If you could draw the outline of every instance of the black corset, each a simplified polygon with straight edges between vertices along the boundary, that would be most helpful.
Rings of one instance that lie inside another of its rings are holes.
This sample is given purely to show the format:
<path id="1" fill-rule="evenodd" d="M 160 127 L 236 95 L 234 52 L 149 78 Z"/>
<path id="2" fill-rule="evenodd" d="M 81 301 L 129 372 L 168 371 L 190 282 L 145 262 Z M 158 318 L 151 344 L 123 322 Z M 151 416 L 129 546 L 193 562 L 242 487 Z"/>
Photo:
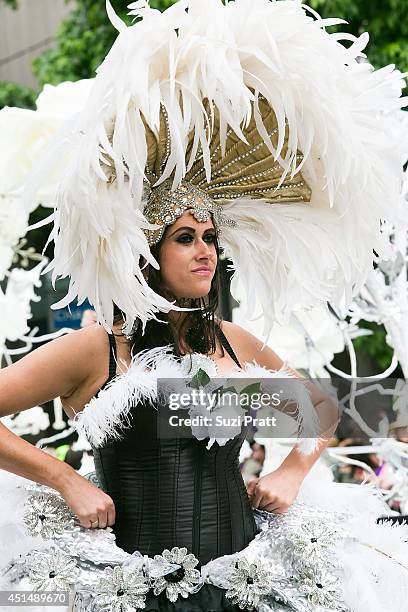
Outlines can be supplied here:
<path id="1" fill-rule="evenodd" d="M 207 440 L 199 441 L 195 439 L 159 439 L 157 435 L 157 412 L 153 406 L 141 403 L 131 408 L 130 416 L 131 426 L 121 430 L 122 439 L 108 442 L 104 447 L 94 449 L 96 472 L 102 488 L 113 499 L 116 509 L 116 521 L 113 529 L 119 546 L 129 553 L 136 551 L 152 556 L 175 546 L 184 546 L 198 558 L 202 565 L 214 558 L 242 550 L 253 538 L 256 532 L 254 518 L 240 471 L 238 459 L 244 435 L 238 436 L 221 448 L 216 442 L 210 450 L 206 450 Z"/>

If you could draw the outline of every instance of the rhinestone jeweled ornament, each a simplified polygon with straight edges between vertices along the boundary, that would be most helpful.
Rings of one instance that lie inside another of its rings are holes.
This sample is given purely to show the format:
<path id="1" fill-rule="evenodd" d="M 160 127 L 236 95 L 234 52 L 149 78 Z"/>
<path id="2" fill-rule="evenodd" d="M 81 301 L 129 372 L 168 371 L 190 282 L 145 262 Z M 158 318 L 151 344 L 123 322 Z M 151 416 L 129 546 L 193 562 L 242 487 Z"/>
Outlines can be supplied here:
<path id="1" fill-rule="evenodd" d="M 231 602 L 243 610 L 252 610 L 258 606 L 260 596 L 268 594 L 271 590 L 273 586 L 273 581 L 272 576 L 265 566 L 261 563 L 249 563 L 246 558 L 240 558 L 237 562 L 234 570 L 229 577 L 229 585 L 225 596 L 233 601 Z"/>
<path id="2" fill-rule="evenodd" d="M 303 523 L 293 534 L 293 545 L 295 557 L 301 557 L 306 560 L 309 565 L 328 563 L 327 556 L 335 547 L 341 536 L 339 530 L 330 524 L 319 522 L 315 520 L 310 520 Z"/>
<path id="3" fill-rule="evenodd" d="M 151 189 L 147 204 L 144 209 L 144 214 L 146 218 L 150 223 L 160 226 L 157 230 L 144 230 L 150 246 L 157 244 L 163 236 L 166 226 L 173 224 L 187 209 L 191 209 L 196 220 L 200 222 L 206 222 L 212 214 L 217 232 L 223 226 L 236 227 L 236 222 L 222 214 L 222 206 L 218 204 L 202 190 L 191 184 L 186 182 L 180 184 L 178 188 L 174 190 L 171 189 L 171 182 L 167 181 L 158 187 Z"/>
<path id="4" fill-rule="evenodd" d="M 71 586 L 77 581 L 80 571 L 75 560 L 68 555 L 55 548 L 51 548 L 46 551 L 37 551 L 30 555 L 28 569 L 28 578 L 36 591 L 60 591 L 69 590 Z"/>
<path id="5" fill-rule="evenodd" d="M 145 603 L 146 595 L 149 590 L 149 586 L 145 577 L 141 572 L 129 571 L 124 570 L 120 565 L 113 568 L 109 567 L 105 569 L 103 574 L 95 588 L 95 597 L 94 602 L 96 611 L 115 612 L 133 612 L 137 610 L 145 608 Z"/>
<path id="6" fill-rule="evenodd" d="M 313 606 L 313 610 L 320 611 L 333 610 L 343 610 L 347 609 L 344 604 L 344 599 L 342 591 L 340 579 L 333 573 L 323 570 L 315 573 L 311 572 L 303 576 L 299 586 L 301 592 L 305 595 L 309 603 Z"/>
<path id="7" fill-rule="evenodd" d="M 192 554 L 187 554 L 187 548 L 183 548 L 173 547 L 171 551 L 167 549 L 163 551 L 162 555 L 155 555 L 155 560 L 164 561 L 181 566 L 174 571 L 162 577 L 155 579 L 153 585 L 153 591 L 156 596 L 165 591 L 168 599 L 172 602 L 176 602 L 179 596 L 186 598 L 191 594 L 197 592 L 202 586 L 201 574 L 198 569 L 194 569 L 198 563 L 198 559 Z"/>
<path id="8" fill-rule="evenodd" d="M 23 520 L 26 526 L 28 534 L 32 536 L 37 536 L 39 535 L 45 539 L 52 539 L 62 534 L 68 523 L 73 519 L 73 515 L 64 501 L 55 495 L 42 493 L 31 495 L 27 498 Z"/>

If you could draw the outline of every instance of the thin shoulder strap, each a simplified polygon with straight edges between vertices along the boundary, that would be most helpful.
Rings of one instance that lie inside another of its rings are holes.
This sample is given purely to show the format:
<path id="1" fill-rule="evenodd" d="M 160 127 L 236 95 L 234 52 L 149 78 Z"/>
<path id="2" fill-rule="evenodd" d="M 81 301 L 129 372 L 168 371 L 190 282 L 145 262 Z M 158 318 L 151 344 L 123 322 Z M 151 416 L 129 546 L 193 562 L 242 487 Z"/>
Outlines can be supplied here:
<path id="1" fill-rule="evenodd" d="M 225 335 L 218 324 L 216 326 L 216 331 L 221 343 L 231 357 L 238 366 L 238 367 L 242 369 L 242 367 L 235 353 Z"/>
<path id="2" fill-rule="evenodd" d="M 102 389 L 113 379 L 116 374 L 117 362 L 117 354 L 115 337 L 113 333 L 109 334 L 108 332 L 108 338 L 110 347 L 109 354 L 109 374 L 108 378 L 102 386 L 101 389 Z"/>

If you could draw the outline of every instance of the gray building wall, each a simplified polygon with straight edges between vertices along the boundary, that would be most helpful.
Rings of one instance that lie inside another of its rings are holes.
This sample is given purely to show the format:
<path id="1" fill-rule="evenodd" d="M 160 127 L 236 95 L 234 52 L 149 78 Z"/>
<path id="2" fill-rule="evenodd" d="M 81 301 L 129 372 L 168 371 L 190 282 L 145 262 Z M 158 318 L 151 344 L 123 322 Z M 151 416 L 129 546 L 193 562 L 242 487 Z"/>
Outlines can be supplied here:
<path id="1" fill-rule="evenodd" d="M 43 50 L 52 46 L 55 33 L 61 21 L 72 7 L 72 2 L 66 4 L 64 0 L 18 0 L 18 9 L 14 11 L 3 3 L 0 3 L 0 80 L 9 80 L 36 89 L 38 84 L 32 73 L 31 63 L 34 58 L 40 54 Z"/>

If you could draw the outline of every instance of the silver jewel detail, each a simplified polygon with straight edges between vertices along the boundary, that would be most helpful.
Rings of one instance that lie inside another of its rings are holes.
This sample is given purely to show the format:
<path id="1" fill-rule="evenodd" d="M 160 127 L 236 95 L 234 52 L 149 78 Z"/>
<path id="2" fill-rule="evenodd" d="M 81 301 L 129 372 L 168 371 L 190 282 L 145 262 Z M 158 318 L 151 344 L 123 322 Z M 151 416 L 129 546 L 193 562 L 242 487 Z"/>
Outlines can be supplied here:
<path id="1" fill-rule="evenodd" d="M 25 512 L 23 518 L 27 531 L 30 536 L 40 536 L 45 539 L 53 539 L 61 535 L 68 524 L 74 518 L 73 515 L 64 501 L 55 495 L 44 493 L 29 495 L 25 503 Z"/>
<path id="2" fill-rule="evenodd" d="M 28 578 L 36 591 L 60 591 L 69 590 L 71 585 L 75 584 L 80 574 L 80 570 L 75 560 L 68 555 L 54 547 L 45 551 L 36 551 L 29 556 L 29 563 Z"/>
<path id="3" fill-rule="evenodd" d="M 142 572 L 131 571 L 127 571 L 120 566 L 106 568 L 95 587 L 95 595 L 94 599 L 95 607 L 95 612 L 103 611 L 108 612 L 131 612 L 145 608 L 146 595 L 150 588 L 147 580 Z"/>
<path id="4" fill-rule="evenodd" d="M 246 175 L 235 179 L 228 180 L 227 182 L 217 183 L 211 186 L 212 189 L 217 189 L 223 187 L 227 187 L 231 185 L 236 185 L 247 182 L 254 179 L 266 176 L 275 170 L 281 167 L 279 163 L 276 163 L 266 170 L 251 174 Z M 201 187 L 206 184 L 206 180 L 203 179 L 197 184 Z"/>
<path id="5" fill-rule="evenodd" d="M 310 573 L 305 575 L 300 583 L 300 590 L 307 598 L 308 602 L 312 605 L 314 610 L 319 610 L 319 609 L 335 611 L 336 610 L 345 610 L 342 590 L 339 577 L 334 574 L 323 569 L 320 573 Z"/>
<path id="6" fill-rule="evenodd" d="M 144 209 L 144 214 L 147 220 L 151 223 L 158 226 L 157 230 L 143 230 L 150 246 L 157 244 L 162 237 L 166 226 L 175 222 L 187 209 L 191 209 L 195 218 L 201 222 L 206 222 L 212 213 L 217 233 L 223 226 L 236 227 L 236 221 L 225 216 L 222 212 L 222 206 L 216 202 L 204 191 L 189 183 L 185 182 L 181 183 L 177 189 L 172 190 L 171 181 L 167 181 L 158 187 L 151 188 L 147 203 Z"/>
<path id="7" fill-rule="evenodd" d="M 166 596 L 172 603 L 176 602 L 179 596 L 186 598 L 191 594 L 196 592 L 204 585 L 199 570 L 195 569 L 199 562 L 197 558 L 192 553 L 188 554 L 186 548 L 173 547 L 171 550 L 165 549 L 161 555 L 155 555 L 154 559 L 157 561 L 163 561 L 174 564 L 179 566 L 176 570 L 164 576 L 154 579 L 153 584 L 153 591 L 156 596 L 165 591 Z"/>
<path id="8" fill-rule="evenodd" d="M 301 524 L 299 528 L 294 531 L 293 536 L 293 545 L 295 558 L 307 558 L 310 565 L 318 565 L 324 563 L 327 555 L 333 548 L 340 539 L 341 535 L 338 529 L 329 524 L 326 524 L 319 521 L 308 520 Z"/>
<path id="9" fill-rule="evenodd" d="M 264 564 L 260 563 L 250 563 L 244 556 L 237 561 L 235 568 L 229 577 L 228 584 L 228 589 L 225 594 L 227 598 L 241 609 L 246 610 L 252 610 L 258 606 L 259 600 L 262 595 L 267 595 L 271 590 L 273 586 L 273 579 L 272 575 Z"/>
<path id="10" fill-rule="evenodd" d="M 267 199 L 279 199 L 283 196 L 279 192 L 286 190 L 304 186 L 304 181 L 298 181 L 300 182 L 285 184 L 278 188 L 269 189 L 261 188 L 255 188 L 247 191 L 243 191 L 238 193 L 230 193 L 214 194 L 212 199 L 236 199 L 247 196 L 251 196 L 255 193 L 265 194 L 268 190 L 272 195 Z M 273 194 L 277 194 L 276 196 Z"/>

